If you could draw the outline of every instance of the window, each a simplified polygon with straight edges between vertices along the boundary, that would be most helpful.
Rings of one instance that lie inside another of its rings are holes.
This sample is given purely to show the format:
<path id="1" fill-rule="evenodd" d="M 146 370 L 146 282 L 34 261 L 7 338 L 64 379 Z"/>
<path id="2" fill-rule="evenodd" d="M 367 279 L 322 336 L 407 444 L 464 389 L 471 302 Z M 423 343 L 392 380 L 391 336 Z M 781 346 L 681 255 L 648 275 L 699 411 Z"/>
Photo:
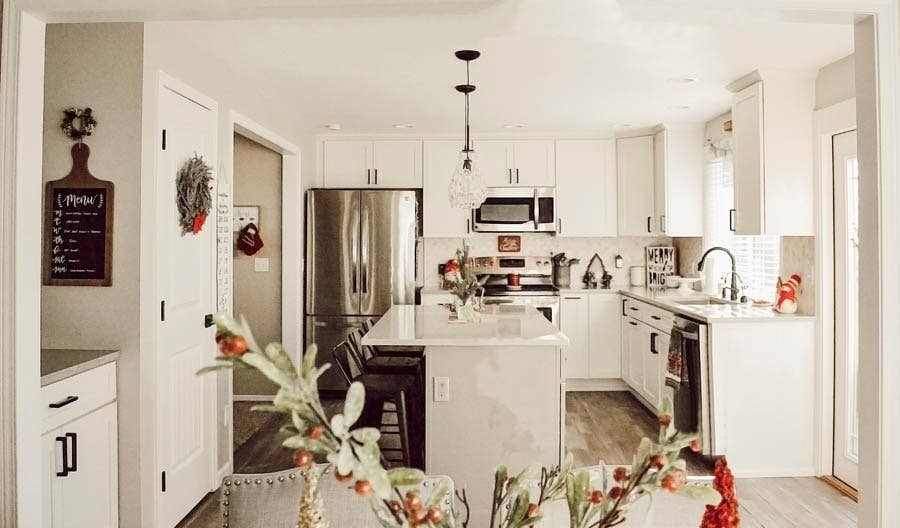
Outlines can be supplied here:
<path id="1" fill-rule="evenodd" d="M 704 174 L 705 190 L 704 247 L 722 246 L 731 250 L 735 257 L 737 270 L 743 282 L 744 294 L 752 299 L 774 301 L 776 296 L 776 286 L 779 274 L 780 258 L 780 239 L 776 236 L 737 236 L 731 231 L 729 223 L 734 200 L 732 160 L 729 151 L 718 151 L 718 155 L 713 159 L 707 161 Z M 730 262 L 724 254 L 710 255 L 711 262 L 705 279 L 717 286 L 730 270 Z"/>

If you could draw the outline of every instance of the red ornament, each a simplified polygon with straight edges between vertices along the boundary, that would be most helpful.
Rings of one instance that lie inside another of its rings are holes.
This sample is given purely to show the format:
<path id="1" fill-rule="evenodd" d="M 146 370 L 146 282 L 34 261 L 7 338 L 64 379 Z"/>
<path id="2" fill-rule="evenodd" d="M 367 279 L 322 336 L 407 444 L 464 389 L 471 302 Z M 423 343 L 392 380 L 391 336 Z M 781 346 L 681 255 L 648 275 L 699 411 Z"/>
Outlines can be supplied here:
<path id="1" fill-rule="evenodd" d="M 663 454 L 656 454 L 651 457 L 650 463 L 653 468 L 657 470 L 661 470 L 665 466 L 668 464 L 668 458 Z"/>
<path id="2" fill-rule="evenodd" d="M 702 447 L 700 441 L 696 439 L 695 439 L 690 442 L 690 449 L 694 452 L 700 452 Z"/>
<path id="3" fill-rule="evenodd" d="M 306 468 L 310 467 L 313 462 L 313 456 L 311 452 L 305 451 L 300 451 L 295 454 L 293 460 L 295 467 Z"/>
<path id="4" fill-rule="evenodd" d="M 527 518 L 534 518 L 540 513 L 538 504 L 533 503 L 529 503 L 526 515 Z"/>
<path id="5" fill-rule="evenodd" d="M 604 497 L 603 492 L 599 490 L 594 490 L 589 493 L 588 500 L 591 504 L 599 504 L 603 501 Z"/>
<path id="6" fill-rule="evenodd" d="M 409 492 L 406 496 L 406 507 L 408 511 L 413 512 L 419 511 L 423 508 L 423 504 L 421 499 L 418 494 L 413 492 Z"/>
<path id="7" fill-rule="evenodd" d="M 352 472 L 349 473 L 345 475 L 342 474 L 336 469 L 335 468 L 334 475 L 337 481 L 341 483 L 345 483 L 352 479 Z"/>
<path id="8" fill-rule="evenodd" d="M 619 486 L 615 486 L 609 490 L 608 495 L 612 500 L 618 500 L 622 495 L 624 490 L 620 487 Z"/>
<path id="9" fill-rule="evenodd" d="M 219 341 L 219 346 L 223 355 L 227 357 L 241 357 L 247 350 L 247 341 L 242 335 L 235 335 L 233 336 L 225 337 Z"/>
<path id="10" fill-rule="evenodd" d="M 659 423 L 660 427 L 666 427 L 666 429 L 670 425 L 672 420 L 672 416 L 668 414 L 663 414 L 659 416 Z"/>
<path id="11" fill-rule="evenodd" d="M 196 234 L 201 231 L 204 225 L 207 218 L 207 213 L 203 212 L 196 215 L 193 220 L 192 231 L 193 234 Z"/>
<path id="12" fill-rule="evenodd" d="M 323 435 L 323 428 L 320 426 L 310 426 L 307 432 L 307 435 L 310 439 L 315 440 L 320 440 Z"/>
<path id="13" fill-rule="evenodd" d="M 432 523 L 436 524 L 440 523 L 443 518 L 443 512 L 440 508 L 433 507 L 428 510 L 426 516 L 427 520 Z"/>
<path id="14" fill-rule="evenodd" d="M 628 479 L 627 469 L 624 467 L 616 467 L 613 473 L 613 479 L 617 482 L 623 482 Z"/>

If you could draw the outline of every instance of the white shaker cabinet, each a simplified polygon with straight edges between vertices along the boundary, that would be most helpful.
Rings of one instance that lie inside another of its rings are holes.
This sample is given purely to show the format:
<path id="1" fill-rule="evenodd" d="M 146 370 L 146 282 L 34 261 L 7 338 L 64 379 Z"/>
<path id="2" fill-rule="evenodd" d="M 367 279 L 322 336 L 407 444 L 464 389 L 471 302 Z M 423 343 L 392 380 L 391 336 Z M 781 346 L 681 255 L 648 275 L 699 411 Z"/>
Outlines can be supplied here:
<path id="1" fill-rule="evenodd" d="M 328 188 L 422 188 L 422 140 L 401 140 L 324 140 L 322 149 L 323 163 L 323 185 Z"/>
<path id="2" fill-rule="evenodd" d="M 423 237 L 446 238 L 457 238 L 467 236 L 471 228 L 471 211 L 451 207 L 449 199 L 449 182 L 458 162 L 462 145 L 462 141 L 452 140 L 428 140 L 423 143 L 424 156 L 423 217 Z"/>
<path id="3" fill-rule="evenodd" d="M 732 106 L 734 193 L 734 210 L 731 222 L 733 230 L 740 235 L 768 235 L 797 236 L 814 234 L 813 129 L 813 113 L 815 101 L 815 81 L 810 75 L 779 71 L 756 71 L 732 83 L 728 88 L 734 93 Z"/>
<path id="4" fill-rule="evenodd" d="M 479 140 L 474 142 L 474 146 L 481 172 L 488 187 L 529 187 L 554 186 L 556 182 L 555 171 L 555 155 L 554 142 L 550 140 Z"/>
<path id="5" fill-rule="evenodd" d="M 600 237 L 617 235 L 617 205 L 616 154 L 615 139 L 601 139 L 599 140 L 560 140 L 556 142 L 556 159 L 557 235 L 569 237 Z"/>
<path id="6" fill-rule="evenodd" d="M 616 140 L 618 208 L 618 235 L 623 236 L 645 236 L 655 232 L 654 183 L 654 136 L 639 136 L 638 137 L 620 138 Z"/>
<path id="7" fill-rule="evenodd" d="M 661 406 L 662 390 L 667 359 L 667 354 L 670 338 L 669 334 L 647 326 L 643 326 L 642 330 L 646 337 L 642 340 L 646 347 L 644 351 L 642 384 L 644 396 L 652 406 L 659 410 Z"/>
<path id="8" fill-rule="evenodd" d="M 561 297 L 560 304 L 560 329 L 570 340 L 569 346 L 565 348 L 566 366 L 566 379 L 572 379 L 589 378 L 590 334 L 591 319 L 589 299 L 587 295 L 574 295 L 566 294 Z"/>
<path id="9" fill-rule="evenodd" d="M 619 321 L 622 307 L 620 295 L 594 294 L 589 296 L 590 325 L 589 334 L 590 343 L 589 358 L 589 377 L 596 379 L 611 379 L 620 378 L 622 374 L 621 365 L 621 326 Z"/>
<path id="10" fill-rule="evenodd" d="M 116 367 L 113 362 L 42 387 L 42 435 L 41 439 L 44 510 L 44 528 L 118 528 L 118 485 Z"/>
<path id="11" fill-rule="evenodd" d="M 682 237 L 703 236 L 703 185 L 705 128 L 703 124 L 691 124 L 689 125 L 668 125 L 654 135 L 654 209 L 655 217 L 651 223 L 654 232 L 662 235 Z"/>
<path id="12" fill-rule="evenodd" d="M 643 340 L 644 336 L 643 325 L 637 321 L 629 317 L 622 317 L 622 377 L 626 384 L 636 391 L 643 392 Z"/>

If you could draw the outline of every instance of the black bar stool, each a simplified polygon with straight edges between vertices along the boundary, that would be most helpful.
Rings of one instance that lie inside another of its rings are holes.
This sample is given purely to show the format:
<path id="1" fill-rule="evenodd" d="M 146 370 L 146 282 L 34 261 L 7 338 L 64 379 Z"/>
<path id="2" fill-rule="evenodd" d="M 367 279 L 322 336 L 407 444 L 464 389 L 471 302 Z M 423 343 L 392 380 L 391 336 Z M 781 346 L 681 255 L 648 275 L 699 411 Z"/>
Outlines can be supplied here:
<path id="1" fill-rule="evenodd" d="M 413 375 L 419 377 L 423 377 L 422 366 L 422 359 L 414 357 L 386 355 L 378 355 L 372 347 L 360 344 L 364 334 L 362 330 L 358 329 L 351 332 L 348 336 L 348 341 L 354 353 L 364 372 L 379 374 L 396 374 Z"/>
<path id="2" fill-rule="evenodd" d="M 400 449 L 382 448 L 382 452 L 400 452 L 400 464 L 423 469 L 423 456 L 419 447 L 411 448 L 409 431 L 411 414 L 418 414 L 419 403 L 417 398 L 411 398 L 411 394 L 418 394 L 419 380 L 414 376 L 409 375 L 368 373 L 356 358 L 349 342 L 345 341 L 333 349 L 332 354 L 335 361 L 348 383 L 361 382 L 366 389 L 366 402 L 359 422 L 359 426 L 375 427 L 381 430 L 390 425 L 384 421 L 384 403 L 393 403 L 397 418 L 397 433 L 399 437 Z M 419 429 L 420 420 L 413 420 L 415 429 Z"/>

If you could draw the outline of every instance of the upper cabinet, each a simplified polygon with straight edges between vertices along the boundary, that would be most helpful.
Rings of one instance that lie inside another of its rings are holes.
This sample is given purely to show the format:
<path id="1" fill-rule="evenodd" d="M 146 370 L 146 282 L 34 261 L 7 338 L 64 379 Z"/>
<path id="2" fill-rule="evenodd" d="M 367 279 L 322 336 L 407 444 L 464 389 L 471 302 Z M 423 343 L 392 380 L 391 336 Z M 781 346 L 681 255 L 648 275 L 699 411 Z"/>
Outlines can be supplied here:
<path id="1" fill-rule="evenodd" d="M 664 128 L 651 135 L 623 138 L 619 138 L 616 145 L 618 192 L 618 234 L 624 236 L 701 236 L 703 232 L 702 198 L 704 129 L 702 124 Z"/>
<path id="2" fill-rule="evenodd" d="M 461 140 L 426 140 L 423 147 L 424 153 L 423 225 L 423 237 L 457 238 L 469 235 L 471 218 L 470 211 L 450 207 L 448 190 L 450 178 L 456 168 L 462 146 Z"/>
<path id="3" fill-rule="evenodd" d="M 620 138 L 616 141 L 618 195 L 618 234 L 624 236 L 634 236 L 649 235 L 655 232 L 654 187 L 654 136 L 637 136 L 639 137 Z"/>
<path id="4" fill-rule="evenodd" d="M 603 139 L 601 140 L 561 140 L 556 142 L 556 191 L 558 215 L 557 235 L 572 237 L 600 237 L 617 235 L 617 207 L 616 150 L 615 139 Z"/>
<path id="5" fill-rule="evenodd" d="M 323 144 L 323 186 L 330 188 L 417 188 L 422 187 L 422 141 L 418 140 L 325 140 Z"/>
<path id="6" fill-rule="evenodd" d="M 689 125 L 666 125 L 665 129 L 657 132 L 654 136 L 654 206 L 655 218 L 654 226 L 658 234 L 674 237 L 694 237 L 703 235 L 703 188 L 705 127 L 702 123 Z"/>
<path id="7" fill-rule="evenodd" d="M 732 108 L 733 143 L 734 205 L 732 228 L 738 235 L 814 235 L 813 205 L 814 201 L 813 174 L 813 139 L 814 79 L 808 75 L 785 72 L 763 72 L 757 71 L 727 86 L 734 94 Z"/>
<path id="8" fill-rule="evenodd" d="M 552 186 L 556 185 L 554 141 L 550 140 L 477 140 L 474 145 L 481 173 L 489 187 L 503 187 L 518 186 L 529 187 Z"/>

